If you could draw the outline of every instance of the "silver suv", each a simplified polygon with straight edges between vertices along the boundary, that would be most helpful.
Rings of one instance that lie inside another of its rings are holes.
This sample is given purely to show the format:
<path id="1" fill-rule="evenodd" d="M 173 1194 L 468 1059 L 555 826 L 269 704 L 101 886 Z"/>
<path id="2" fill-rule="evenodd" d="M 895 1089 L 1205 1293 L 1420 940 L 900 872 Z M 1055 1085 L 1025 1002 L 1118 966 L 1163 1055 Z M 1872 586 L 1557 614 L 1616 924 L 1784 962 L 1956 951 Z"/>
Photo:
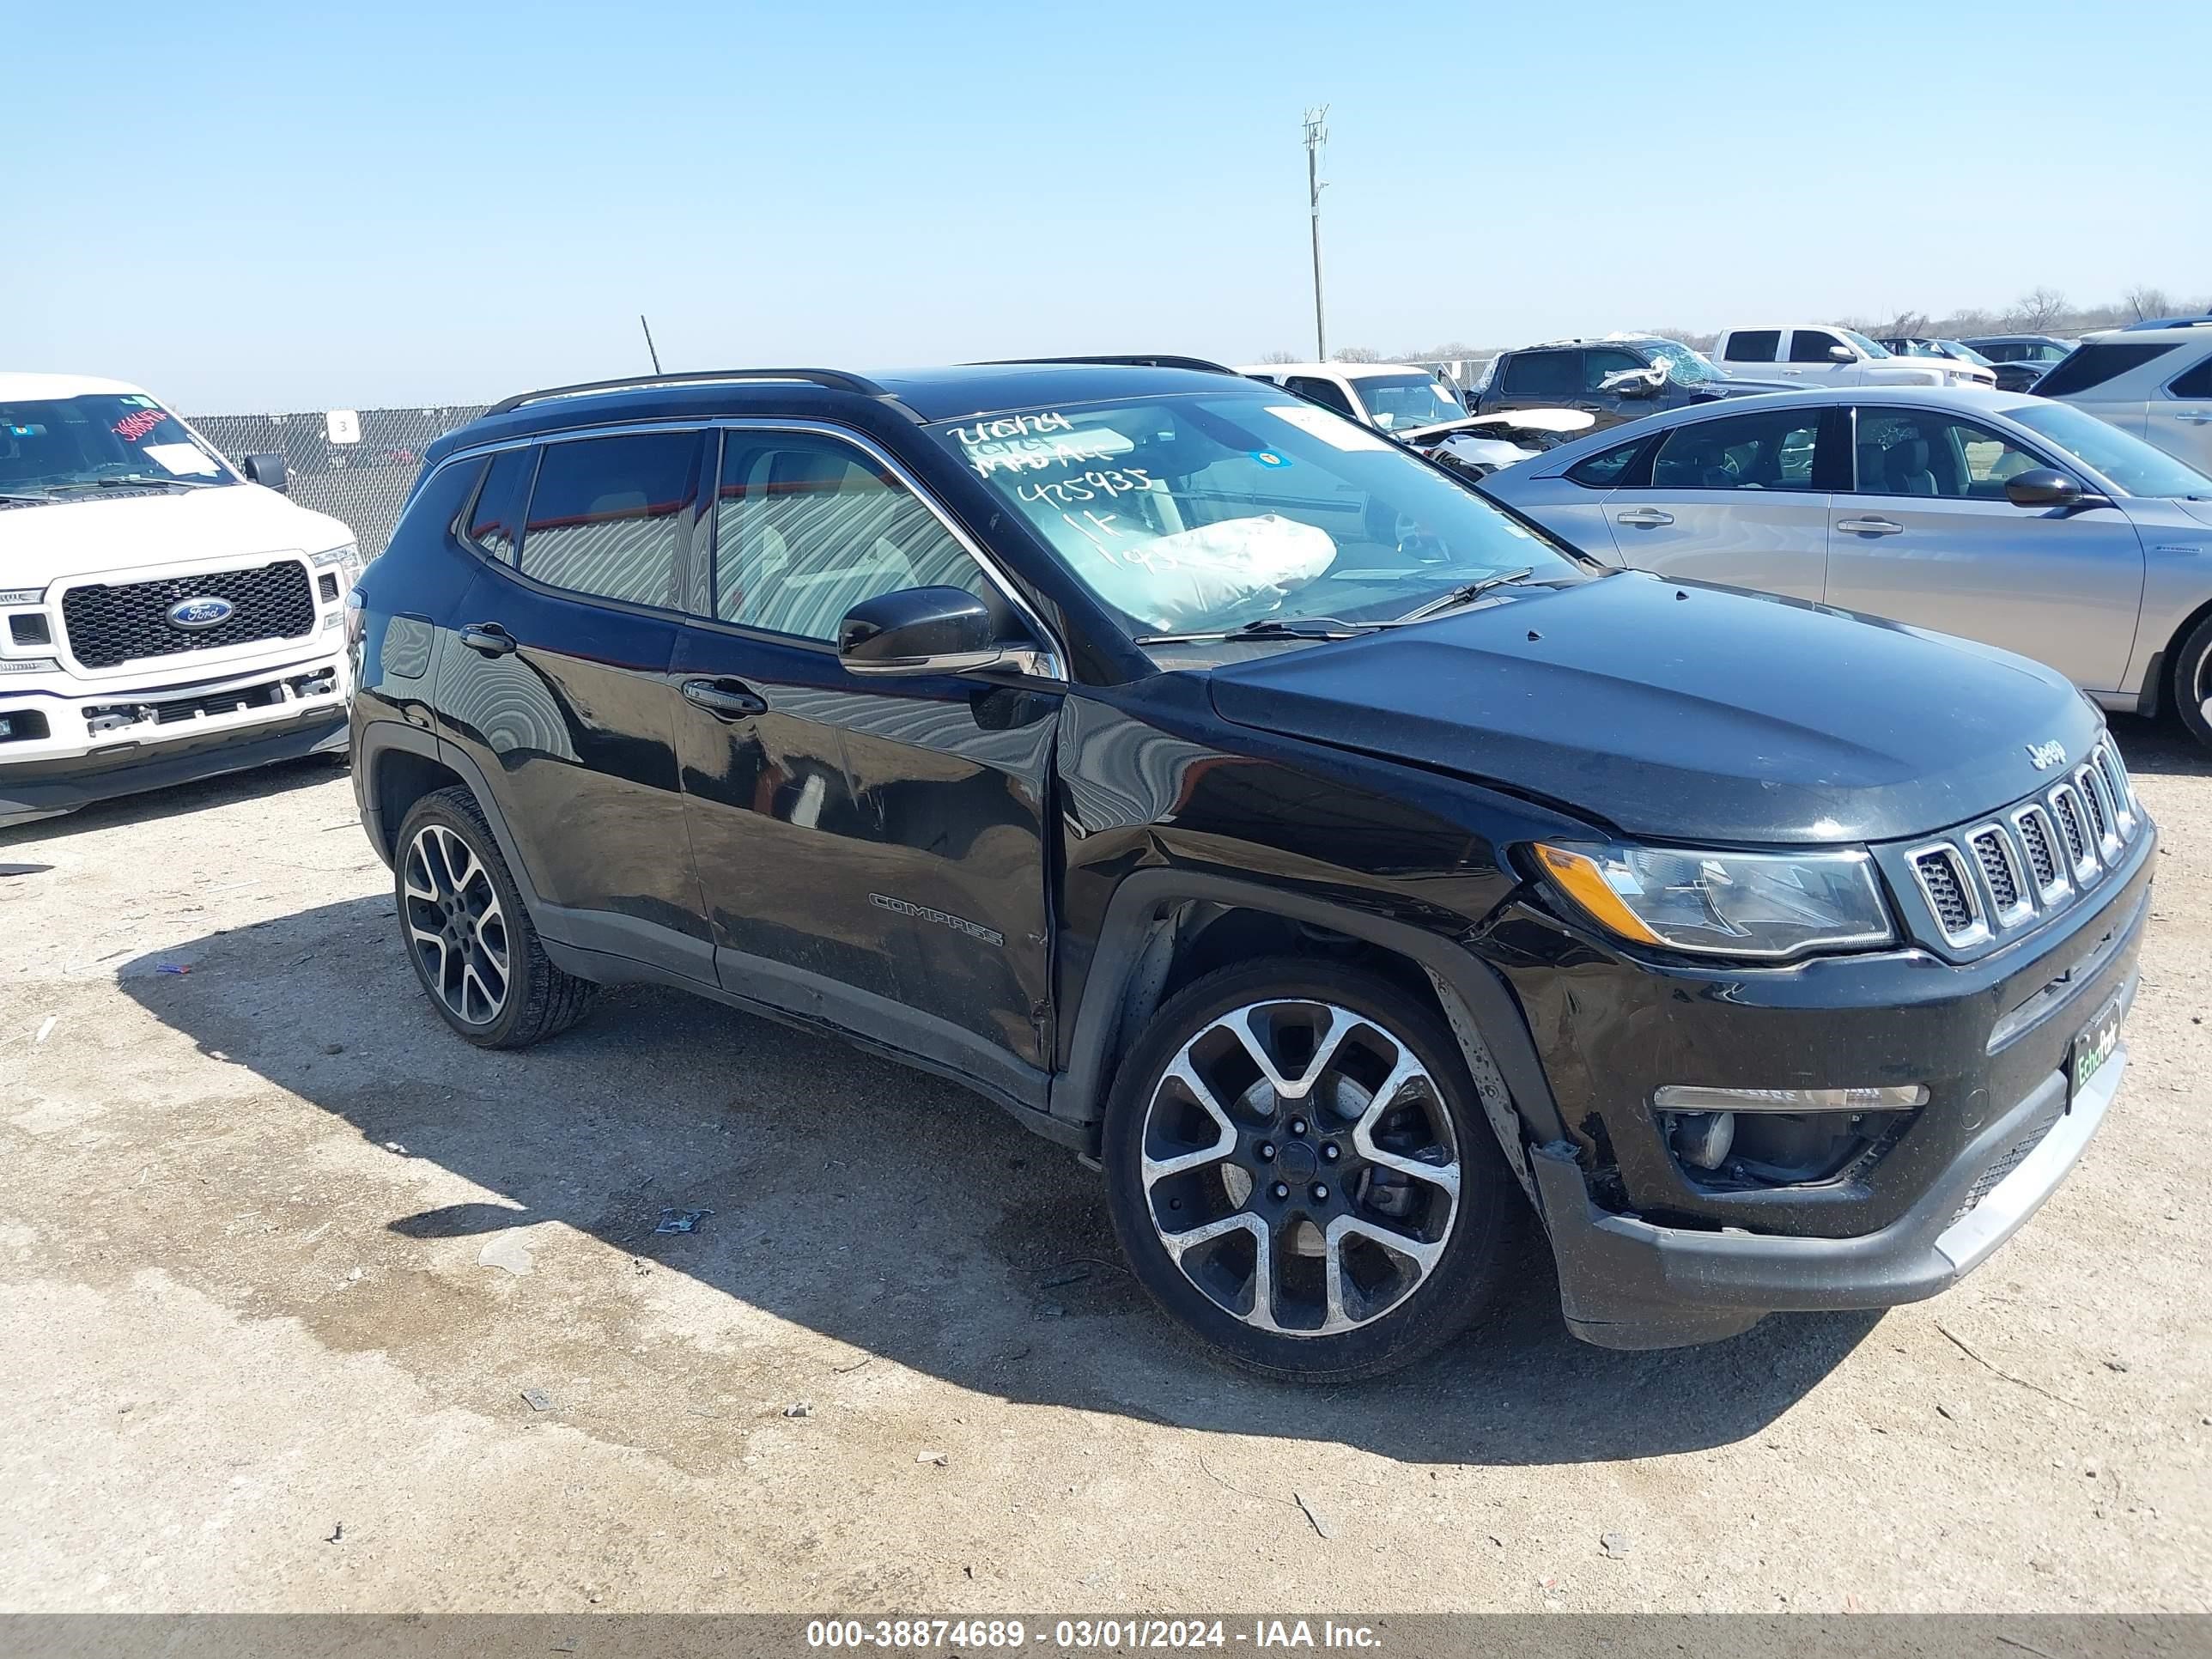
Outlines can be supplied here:
<path id="1" fill-rule="evenodd" d="M 2182 459 L 2201 471 L 2212 472 L 2212 315 L 2193 318 L 2161 319 L 2088 336 L 2073 353 L 2043 377 L 2035 388 L 2039 395 L 2063 399 Z"/>

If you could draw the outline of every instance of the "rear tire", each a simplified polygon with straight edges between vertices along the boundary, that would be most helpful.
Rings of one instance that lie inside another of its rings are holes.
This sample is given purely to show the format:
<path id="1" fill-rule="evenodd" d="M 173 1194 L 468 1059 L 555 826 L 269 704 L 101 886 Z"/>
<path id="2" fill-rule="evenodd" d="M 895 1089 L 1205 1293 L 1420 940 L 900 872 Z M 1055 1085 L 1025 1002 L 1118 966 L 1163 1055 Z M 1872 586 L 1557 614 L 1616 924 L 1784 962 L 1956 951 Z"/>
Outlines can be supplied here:
<path id="1" fill-rule="evenodd" d="M 482 808 L 466 788 L 453 786 L 424 796 L 407 812 L 397 838 L 394 890 L 404 946 L 431 1004 L 455 1032 L 476 1046 L 490 1048 L 523 1048 L 566 1030 L 584 1016 L 598 987 L 559 969 L 547 957 Z"/>
<path id="2" fill-rule="evenodd" d="M 1177 1322 L 1236 1366 L 1273 1378 L 1324 1384 L 1377 1376 L 1429 1355 L 1463 1331 L 1492 1301 L 1520 1216 L 1520 1202 L 1455 1038 L 1433 1008 L 1384 977 L 1346 965 L 1283 956 L 1219 970 L 1194 981 L 1158 1010 L 1120 1068 L 1108 1105 L 1102 1142 L 1111 1217 L 1135 1276 Z"/>
<path id="3" fill-rule="evenodd" d="M 2184 726 L 2200 744 L 2212 748 L 2212 616 L 2199 622 L 2181 643 L 2174 659 L 2174 701 Z"/>

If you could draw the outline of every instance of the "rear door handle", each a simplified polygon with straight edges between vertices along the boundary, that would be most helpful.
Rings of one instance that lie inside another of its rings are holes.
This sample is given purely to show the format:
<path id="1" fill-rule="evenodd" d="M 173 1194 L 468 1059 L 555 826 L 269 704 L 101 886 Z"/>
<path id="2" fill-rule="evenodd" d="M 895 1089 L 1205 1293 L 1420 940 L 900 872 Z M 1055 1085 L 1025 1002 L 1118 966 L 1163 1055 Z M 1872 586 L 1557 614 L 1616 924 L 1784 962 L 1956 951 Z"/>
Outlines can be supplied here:
<path id="1" fill-rule="evenodd" d="M 721 719 L 733 720 L 767 713 L 768 703 L 740 682 L 732 679 L 693 679 L 684 682 L 681 688 L 684 699 Z"/>
<path id="2" fill-rule="evenodd" d="M 463 645 L 487 657 L 499 657 L 514 653 L 518 648 L 518 641 L 496 623 L 463 625 L 459 630 L 459 638 Z"/>
<path id="3" fill-rule="evenodd" d="M 1653 508 L 1639 508 L 1618 514 L 1616 522 L 1623 526 L 1636 527 L 1658 527 L 1670 525 L 1674 521 L 1672 514 Z"/>
<path id="4" fill-rule="evenodd" d="M 1887 536 L 1903 532 L 1904 526 L 1893 521 L 1875 516 L 1838 520 L 1835 526 L 1838 530 L 1850 533 L 1876 536 Z"/>

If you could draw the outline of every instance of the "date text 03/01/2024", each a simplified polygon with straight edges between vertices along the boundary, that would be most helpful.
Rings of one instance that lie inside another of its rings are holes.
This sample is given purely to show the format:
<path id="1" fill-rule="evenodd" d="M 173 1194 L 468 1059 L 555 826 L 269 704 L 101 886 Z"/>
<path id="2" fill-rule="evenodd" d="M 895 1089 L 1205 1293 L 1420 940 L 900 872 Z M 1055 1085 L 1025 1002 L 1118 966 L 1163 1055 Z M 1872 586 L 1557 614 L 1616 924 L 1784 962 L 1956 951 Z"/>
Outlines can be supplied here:
<path id="1" fill-rule="evenodd" d="M 1376 1650 L 1382 1644 L 1372 1626 L 1304 1620 L 1253 1619 L 1248 1627 L 1232 1627 L 1224 1620 L 1131 1618 L 1060 1619 L 1050 1627 L 1051 1646 L 1062 1650 L 1103 1649 L 1182 1650 L 1224 1648 L 1235 1644 L 1261 1650 L 1309 1649 Z M 915 1619 L 888 1620 L 816 1620 L 806 1626 L 809 1648 L 836 1650 L 1021 1649 L 1035 1639 L 1042 1644 L 1047 1630 L 1018 1620 Z"/>

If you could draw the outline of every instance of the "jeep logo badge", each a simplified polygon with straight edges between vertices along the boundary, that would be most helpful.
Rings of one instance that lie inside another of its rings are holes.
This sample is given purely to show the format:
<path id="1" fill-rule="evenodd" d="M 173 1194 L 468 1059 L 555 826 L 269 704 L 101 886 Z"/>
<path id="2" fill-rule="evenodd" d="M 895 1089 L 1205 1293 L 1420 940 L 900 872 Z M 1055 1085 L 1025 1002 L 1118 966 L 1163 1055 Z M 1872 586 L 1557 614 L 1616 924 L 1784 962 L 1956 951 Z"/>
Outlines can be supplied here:
<path id="1" fill-rule="evenodd" d="M 2027 753 L 2032 763 L 2038 771 L 2043 771 L 2062 763 L 2066 757 L 2063 744 L 2055 740 L 2041 744 L 2033 744 L 2027 746 Z"/>
<path id="2" fill-rule="evenodd" d="M 230 601 L 218 597 L 203 595 L 186 598 L 170 606 L 166 614 L 171 624 L 181 629 L 198 630 L 214 627 L 230 618 L 235 608 Z"/>

